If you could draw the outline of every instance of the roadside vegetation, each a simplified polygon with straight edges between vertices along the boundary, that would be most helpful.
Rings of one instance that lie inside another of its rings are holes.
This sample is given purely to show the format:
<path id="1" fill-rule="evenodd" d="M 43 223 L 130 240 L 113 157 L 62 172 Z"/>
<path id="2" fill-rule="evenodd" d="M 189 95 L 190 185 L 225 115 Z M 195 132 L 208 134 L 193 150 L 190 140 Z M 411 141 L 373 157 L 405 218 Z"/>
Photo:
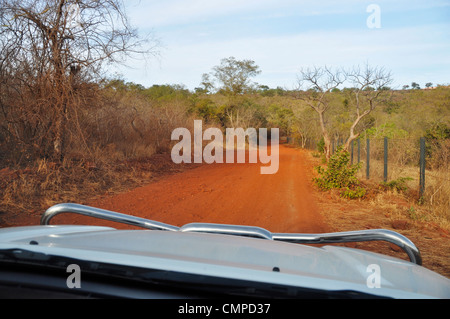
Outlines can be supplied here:
<path id="1" fill-rule="evenodd" d="M 66 150 L 63 160 L 56 159 L 35 148 L 33 139 L 27 140 L 22 136 L 19 143 L 7 129 L 14 128 L 16 132 L 27 132 L 26 123 L 12 124 L 2 117 L 0 174 L 2 191 L 0 212 L 18 212 L 33 211 L 40 212 L 53 204 L 65 201 L 84 201 L 95 195 L 122 191 L 149 181 L 158 175 L 158 161 L 163 161 L 170 166 L 171 132 L 178 127 L 192 128 L 194 119 L 202 119 L 205 127 L 280 128 L 281 134 L 297 147 L 312 149 L 315 155 L 321 158 L 323 163 L 319 169 L 323 179 L 317 180 L 320 189 L 325 190 L 339 187 L 342 198 L 365 200 L 370 193 L 361 165 L 351 165 L 348 151 L 342 149 L 327 160 L 323 148 L 322 133 L 314 110 L 296 96 L 297 92 L 279 88 L 273 89 L 260 86 L 241 94 L 232 96 L 220 90 L 216 92 L 189 91 L 182 85 L 155 85 L 147 88 L 135 83 L 127 82 L 120 78 L 105 80 L 95 85 L 95 102 L 79 106 L 76 124 L 69 122 Z M 434 90 L 424 91 L 401 90 L 392 92 L 393 98 L 387 105 L 377 109 L 361 124 L 364 136 L 390 136 L 399 144 L 390 149 L 391 169 L 393 173 L 385 184 L 378 175 L 378 182 L 371 186 L 387 192 L 400 193 L 409 197 L 412 205 L 417 205 L 417 174 L 418 138 L 425 135 L 429 142 L 427 152 L 427 196 L 422 207 L 428 207 L 429 215 L 449 220 L 449 179 L 448 161 L 449 147 L 448 123 L 450 88 L 440 87 Z M 347 110 L 344 91 L 336 91 L 331 94 L 337 106 L 328 120 L 330 134 L 337 139 L 347 133 L 352 120 L 345 120 Z M 382 172 L 382 154 L 378 161 L 372 160 L 375 172 Z"/>
<path id="2" fill-rule="evenodd" d="M 321 166 L 317 166 L 316 169 L 320 176 L 315 178 L 314 181 L 319 188 L 324 191 L 332 189 L 336 189 L 340 191 L 340 196 L 346 198 L 352 199 L 361 198 L 365 195 L 366 191 L 365 189 L 360 187 L 360 183 L 356 175 L 361 166 L 360 163 L 352 165 L 350 162 L 349 152 L 342 147 L 339 147 L 337 151 L 331 156 L 325 168 Z"/>

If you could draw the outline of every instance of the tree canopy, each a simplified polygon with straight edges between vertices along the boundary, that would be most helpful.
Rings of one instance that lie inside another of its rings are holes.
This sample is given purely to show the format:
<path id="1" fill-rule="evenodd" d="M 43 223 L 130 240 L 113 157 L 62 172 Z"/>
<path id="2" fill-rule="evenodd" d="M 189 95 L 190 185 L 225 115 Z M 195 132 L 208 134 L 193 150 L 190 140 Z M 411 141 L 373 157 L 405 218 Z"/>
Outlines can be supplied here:
<path id="1" fill-rule="evenodd" d="M 254 83 L 252 83 L 251 79 L 261 73 L 259 66 L 257 66 L 253 60 L 238 60 L 234 57 L 231 57 L 222 59 L 220 65 L 214 67 L 210 75 L 219 82 L 219 87 L 218 89 L 226 94 L 233 95 L 244 94 L 254 87 Z M 211 87 L 212 85 L 209 74 L 204 74 L 202 84 L 206 87 Z"/>

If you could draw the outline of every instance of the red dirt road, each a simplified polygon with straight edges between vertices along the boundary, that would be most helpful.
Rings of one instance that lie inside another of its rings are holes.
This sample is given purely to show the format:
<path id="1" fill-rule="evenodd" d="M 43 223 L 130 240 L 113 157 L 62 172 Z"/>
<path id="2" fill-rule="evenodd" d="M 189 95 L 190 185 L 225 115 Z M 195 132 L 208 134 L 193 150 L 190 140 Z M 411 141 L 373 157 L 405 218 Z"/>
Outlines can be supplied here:
<path id="1" fill-rule="evenodd" d="M 193 169 L 165 177 L 157 181 L 129 192 L 101 199 L 88 205 L 154 220 L 178 226 L 193 222 L 217 223 L 258 226 L 273 232 L 320 233 L 329 231 L 316 204 L 311 182 L 311 165 L 308 161 L 306 153 L 301 150 L 279 145 L 279 171 L 272 175 L 260 175 L 261 164 L 205 164 Z M 73 224 L 94 223 L 90 217 L 68 214 L 55 217 L 51 224 L 75 223 Z M 118 228 L 129 228 L 129 226 L 101 221 L 94 224 L 108 225 Z"/>

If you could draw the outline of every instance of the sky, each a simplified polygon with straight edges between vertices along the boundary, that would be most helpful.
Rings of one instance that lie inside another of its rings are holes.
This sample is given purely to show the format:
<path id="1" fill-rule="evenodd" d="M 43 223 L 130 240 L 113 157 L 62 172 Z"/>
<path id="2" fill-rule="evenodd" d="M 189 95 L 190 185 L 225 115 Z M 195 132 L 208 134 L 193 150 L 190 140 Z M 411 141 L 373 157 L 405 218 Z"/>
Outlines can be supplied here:
<path id="1" fill-rule="evenodd" d="M 110 70 L 119 74 L 127 81 L 138 83 L 148 87 L 157 84 L 180 84 L 191 90 L 200 86 L 202 74 L 211 72 L 214 66 L 219 65 L 221 60 L 232 56 L 239 60 L 252 60 L 259 66 L 261 73 L 253 79 L 258 84 L 276 88 L 294 89 L 297 84 L 297 78 L 302 68 L 321 66 L 350 68 L 354 66 L 368 64 L 375 67 L 382 67 L 391 72 L 394 82 L 391 87 L 398 88 L 416 81 L 423 88 L 426 83 L 441 84 L 450 84 L 450 0 L 382 0 L 378 1 L 350 0 L 332 1 L 292 0 L 124 0 L 130 22 L 142 34 L 150 34 L 159 41 L 158 54 L 147 60 L 129 60 L 127 66 Z"/>

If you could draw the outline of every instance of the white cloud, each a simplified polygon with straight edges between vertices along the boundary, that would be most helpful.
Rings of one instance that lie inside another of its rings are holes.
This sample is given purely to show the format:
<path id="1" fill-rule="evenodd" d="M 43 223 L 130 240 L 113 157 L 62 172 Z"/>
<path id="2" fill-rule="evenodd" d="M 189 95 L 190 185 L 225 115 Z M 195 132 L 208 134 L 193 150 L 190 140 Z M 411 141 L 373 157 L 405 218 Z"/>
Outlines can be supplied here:
<path id="1" fill-rule="evenodd" d="M 243 2 L 235 0 L 204 1 L 198 0 L 185 1 L 171 0 L 162 2 L 147 1 L 131 16 L 133 24 L 140 26 L 159 25 L 166 49 L 161 50 L 161 61 L 154 61 L 147 70 L 139 67 L 133 72 L 126 71 L 130 80 L 146 85 L 170 83 L 186 84 L 191 89 L 199 84 L 202 73 L 208 72 L 225 57 L 234 56 L 240 59 L 252 59 L 261 67 L 262 73 L 255 81 L 274 87 L 279 86 L 292 87 L 301 66 L 314 65 L 347 66 L 368 62 L 374 65 L 384 66 L 393 71 L 394 77 L 401 85 L 413 81 L 420 81 L 419 77 L 428 78 L 427 82 L 442 83 L 450 82 L 446 74 L 450 74 L 450 25 L 446 22 L 440 25 L 396 27 L 383 27 L 379 29 L 368 29 L 364 24 L 367 13 L 362 9 L 362 27 L 342 30 L 331 29 L 319 31 L 313 28 L 309 31 L 292 29 L 285 33 L 266 35 L 262 32 L 250 35 L 237 29 L 230 33 L 218 27 L 214 28 L 206 24 L 201 27 L 193 27 L 188 24 L 205 19 L 213 21 L 217 18 L 258 11 L 260 15 L 297 14 L 312 15 L 316 10 L 322 14 L 340 10 L 357 10 L 348 8 L 348 4 L 359 5 L 358 10 L 373 2 L 346 1 L 344 7 L 327 0 L 318 5 L 310 1 L 296 1 L 284 0 L 276 2 L 267 0 L 259 1 L 254 0 Z M 383 8 L 395 11 L 407 6 L 418 7 L 423 6 L 423 2 L 401 0 L 390 6 L 387 1 L 376 1 Z M 444 1 L 435 0 L 430 2 L 430 6 L 446 6 Z M 248 15 L 255 18 L 255 24 L 258 16 Z"/>
<path id="2" fill-rule="evenodd" d="M 236 18 L 236 16 L 245 16 L 249 17 L 258 16 L 273 16 L 281 17 L 287 15 L 304 16 L 319 15 L 348 12 L 350 10 L 355 10 L 356 5 L 361 5 L 361 1 L 355 0 L 348 0 L 344 3 L 330 0 L 323 1 L 293 0 L 248 0 L 244 1 L 240 0 L 177 0 L 155 1 L 145 1 L 127 0 L 127 6 L 129 13 L 133 18 L 133 24 L 145 27 L 165 27 L 169 26 L 196 23 L 203 21 L 211 21 L 223 17 Z"/>
<path id="3" fill-rule="evenodd" d="M 400 15 L 406 11 L 436 8 L 448 9 L 450 5 L 449 0 L 394 0 L 347 0 L 343 1 L 327 0 L 316 1 L 312 0 L 225 0 L 167 0 L 163 1 L 157 0 L 126 0 L 126 6 L 134 24 L 144 28 L 156 28 L 185 25 L 194 23 L 211 22 L 223 18 L 235 19 L 237 17 L 246 17 L 247 19 L 269 17 L 298 16 L 297 17 L 347 14 L 352 13 L 366 15 L 365 9 L 372 4 L 376 4 L 380 6 L 383 12 L 396 12 Z"/>

